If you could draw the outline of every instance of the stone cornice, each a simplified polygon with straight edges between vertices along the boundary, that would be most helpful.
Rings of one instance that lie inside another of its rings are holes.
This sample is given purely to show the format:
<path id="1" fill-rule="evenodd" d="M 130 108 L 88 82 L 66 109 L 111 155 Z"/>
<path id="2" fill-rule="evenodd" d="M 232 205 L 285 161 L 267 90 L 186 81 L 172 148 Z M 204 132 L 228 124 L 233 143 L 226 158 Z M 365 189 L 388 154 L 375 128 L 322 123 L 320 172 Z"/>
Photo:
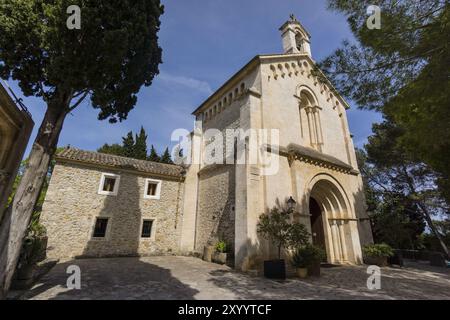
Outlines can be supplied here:
<path id="1" fill-rule="evenodd" d="M 359 175 L 359 171 L 355 170 L 353 167 L 334 157 L 320 152 L 313 149 L 293 144 L 290 144 L 286 147 L 278 146 L 266 145 L 266 151 L 272 152 L 278 150 L 281 156 L 287 157 L 290 165 L 296 160 L 306 163 L 340 172 L 347 174 L 354 175 Z"/>

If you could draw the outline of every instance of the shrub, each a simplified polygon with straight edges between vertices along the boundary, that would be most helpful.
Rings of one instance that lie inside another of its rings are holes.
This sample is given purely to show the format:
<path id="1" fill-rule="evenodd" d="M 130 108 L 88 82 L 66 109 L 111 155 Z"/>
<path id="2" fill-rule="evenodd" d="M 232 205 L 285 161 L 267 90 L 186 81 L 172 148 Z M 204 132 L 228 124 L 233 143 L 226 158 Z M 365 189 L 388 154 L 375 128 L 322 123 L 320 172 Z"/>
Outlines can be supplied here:
<path id="1" fill-rule="evenodd" d="M 290 248 L 295 250 L 296 249 L 302 246 L 304 246 L 308 244 L 310 240 L 310 235 L 305 225 L 301 223 L 295 222 L 289 227 L 288 238 L 287 244 Z"/>
<path id="2" fill-rule="evenodd" d="M 314 245 L 308 244 L 308 245 L 300 247 L 295 251 L 292 257 L 292 263 L 294 267 L 301 268 L 305 268 L 312 265 L 316 263 L 320 263 L 325 257 L 325 253 L 323 249 Z"/>
<path id="3" fill-rule="evenodd" d="M 363 253 L 365 257 L 390 257 L 394 255 L 393 249 L 388 245 L 384 243 L 380 243 L 382 244 L 373 244 L 367 245 L 363 247 Z"/>
<path id="4" fill-rule="evenodd" d="M 215 248 L 217 252 L 224 253 L 227 251 L 227 243 L 224 241 L 220 241 L 216 244 Z"/>
<path id="5" fill-rule="evenodd" d="M 280 211 L 277 207 L 271 210 L 270 214 L 265 214 L 261 215 L 257 227 L 258 232 L 265 238 L 274 242 L 278 249 L 278 258 L 281 259 L 281 248 L 286 247 L 289 241 L 290 231 L 289 215 L 284 212 Z"/>

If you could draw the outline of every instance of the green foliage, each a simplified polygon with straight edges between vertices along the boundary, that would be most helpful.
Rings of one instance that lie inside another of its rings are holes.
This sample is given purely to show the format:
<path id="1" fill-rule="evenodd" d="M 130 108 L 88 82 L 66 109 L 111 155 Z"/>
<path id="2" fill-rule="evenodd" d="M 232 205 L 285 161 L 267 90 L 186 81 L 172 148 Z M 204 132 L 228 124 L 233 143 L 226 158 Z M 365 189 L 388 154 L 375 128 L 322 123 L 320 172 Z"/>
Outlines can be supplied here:
<path id="1" fill-rule="evenodd" d="M 215 247 L 217 252 L 223 253 L 227 252 L 227 243 L 224 241 L 222 240 L 218 242 Z"/>
<path id="2" fill-rule="evenodd" d="M 269 214 L 264 214 L 260 216 L 260 219 L 257 225 L 257 231 L 265 238 L 274 242 L 278 249 L 278 258 L 281 259 L 281 248 L 286 247 L 289 242 L 290 232 L 289 214 L 281 211 L 277 208 L 273 208 Z"/>
<path id="3" fill-rule="evenodd" d="M 136 95 L 142 85 L 149 86 L 159 71 L 158 67 L 161 62 L 162 51 L 158 44 L 159 19 L 164 10 L 159 0 L 133 0 L 111 1 L 83 0 L 57 0 L 53 1 L 33 0 L 2 0 L 0 8 L 0 77 L 7 79 L 11 77 L 18 81 L 24 95 L 41 97 L 51 105 L 55 101 L 62 101 L 62 96 L 67 101 L 75 100 L 71 108 L 63 104 L 56 107 L 68 110 L 78 105 L 75 99 L 90 97 L 92 106 L 100 110 L 98 118 L 115 122 L 124 120 L 137 101 Z M 69 5 L 78 5 L 81 9 L 82 26 L 80 30 L 69 30 L 65 24 L 69 15 L 65 12 Z"/>
<path id="4" fill-rule="evenodd" d="M 308 244 L 310 240 L 310 235 L 305 225 L 301 223 L 295 222 L 290 225 L 289 230 L 289 234 L 287 246 L 290 248 L 295 249 Z"/>
<path id="5" fill-rule="evenodd" d="M 303 224 L 295 222 L 293 223 L 290 222 L 290 215 L 287 210 L 274 207 L 269 214 L 264 214 L 260 216 L 260 219 L 257 225 L 257 231 L 265 238 L 274 242 L 278 249 L 278 257 L 281 258 L 281 247 L 295 249 L 303 245 L 307 244 L 310 238 L 305 226 Z"/>
<path id="6" fill-rule="evenodd" d="M 152 144 L 151 148 L 150 153 L 147 159 L 149 161 L 160 162 L 161 159 L 160 158 L 156 150 Z"/>
<path id="7" fill-rule="evenodd" d="M 158 154 L 154 146 L 152 144 L 150 151 L 150 153 L 147 157 L 147 139 L 148 137 L 144 128 L 141 125 L 140 133 L 134 136 L 131 130 L 126 136 L 122 137 L 122 145 L 116 144 L 108 145 L 110 144 L 105 144 L 97 150 L 98 152 L 116 155 L 123 156 L 136 159 L 145 160 L 164 163 L 173 164 L 169 150 L 168 146 L 161 157 Z"/>
<path id="8" fill-rule="evenodd" d="M 173 164 L 173 161 L 172 161 L 170 153 L 168 147 L 167 147 L 164 152 L 162 156 L 161 157 L 160 162 L 162 163 Z"/>
<path id="9" fill-rule="evenodd" d="M 382 243 L 380 244 L 375 244 L 367 245 L 363 247 L 363 255 L 366 257 L 390 257 L 394 255 L 394 251 L 393 250 L 389 245 Z"/>
<path id="10" fill-rule="evenodd" d="M 108 154 L 116 155 L 119 156 L 123 156 L 123 149 L 122 145 L 115 143 L 110 145 L 105 143 L 103 146 L 98 149 L 97 148 L 97 152 Z"/>
<path id="11" fill-rule="evenodd" d="M 130 130 L 126 136 L 121 139 L 123 140 L 122 142 L 123 156 L 131 158 L 133 158 L 135 154 L 135 150 L 134 149 L 135 143 L 132 130 L 131 132 Z"/>
<path id="12" fill-rule="evenodd" d="M 450 168 L 448 161 L 450 154 L 450 115 L 448 108 L 450 101 L 450 74 L 449 63 L 450 49 L 448 38 L 450 31 L 450 5 L 448 1 L 442 0 L 419 1 L 403 0 L 399 1 L 381 0 L 376 2 L 356 0 L 329 0 L 329 7 L 346 15 L 351 29 L 356 39 L 356 43 L 346 42 L 330 56 L 319 64 L 324 73 L 330 78 L 340 93 L 356 102 L 362 108 L 382 111 L 390 128 L 396 134 L 389 139 L 396 148 L 401 148 L 403 155 L 416 162 L 425 164 L 435 172 L 435 183 L 439 186 L 441 195 L 450 203 Z M 369 30 L 366 26 L 367 15 L 365 9 L 372 4 L 381 6 L 381 30 Z M 388 155 L 380 148 L 386 160 L 397 160 L 392 154 Z"/>
<path id="13" fill-rule="evenodd" d="M 421 246 L 419 235 L 424 232 L 425 221 L 434 234 L 438 237 L 432 222 L 432 216 L 446 216 L 449 212 L 449 206 L 442 194 L 441 190 L 436 187 L 440 175 L 434 171 L 426 164 L 413 157 L 399 141 L 404 131 L 393 123 L 390 119 L 386 118 L 383 123 L 373 125 L 373 135 L 369 138 L 364 150 L 358 150 L 357 155 L 359 168 L 362 174 L 369 209 L 372 220 L 375 240 L 379 242 L 385 242 L 394 247 L 404 249 L 414 249 Z M 444 242 L 441 249 L 446 252 Z"/>
<path id="14" fill-rule="evenodd" d="M 306 268 L 320 262 L 324 260 L 326 256 L 325 252 L 322 248 L 309 244 L 308 245 L 302 246 L 296 249 L 292 257 L 292 263 L 294 267 L 299 268 Z"/>
<path id="15" fill-rule="evenodd" d="M 143 127 L 141 127 L 139 135 L 136 135 L 135 143 L 133 149 L 133 158 L 142 160 L 146 160 L 147 158 L 147 135 Z"/>

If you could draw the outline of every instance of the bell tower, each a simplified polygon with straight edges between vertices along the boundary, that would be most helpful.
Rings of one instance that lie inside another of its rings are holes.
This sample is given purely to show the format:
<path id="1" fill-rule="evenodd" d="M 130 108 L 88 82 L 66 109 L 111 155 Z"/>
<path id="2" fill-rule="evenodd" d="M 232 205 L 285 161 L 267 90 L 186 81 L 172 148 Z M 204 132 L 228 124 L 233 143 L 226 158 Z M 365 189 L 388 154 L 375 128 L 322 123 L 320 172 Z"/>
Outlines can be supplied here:
<path id="1" fill-rule="evenodd" d="M 283 49 L 285 54 L 300 53 L 308 54 L 311 58 L 310 35 L 292 13 L 290 19 L 281 26 L 280 30 L 282 34 Z"/>

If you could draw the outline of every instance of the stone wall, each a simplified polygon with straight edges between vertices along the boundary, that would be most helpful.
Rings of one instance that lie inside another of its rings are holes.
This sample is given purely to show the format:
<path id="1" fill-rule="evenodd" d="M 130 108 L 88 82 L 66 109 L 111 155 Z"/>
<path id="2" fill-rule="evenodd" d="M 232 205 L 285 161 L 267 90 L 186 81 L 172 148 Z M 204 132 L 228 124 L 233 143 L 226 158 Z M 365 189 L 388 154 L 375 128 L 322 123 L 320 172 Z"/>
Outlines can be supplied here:
<path id="1" fill-rule="evenodd" d="M 235 165 L 217 165 L 202 172 L 200 175 L 197 223 L 197 228 L 196 246 L 197 250 L 201 250 L 206 244 L 214 245 L 217 241 L 222 240 L 226 241 L 228 245 L 234 248 L 235 232 L 235 207 Z"/>
<path id="2" fill-rule="evenodd" d="M 49 238 L 48 243 L 48 257 L 55 258 L 86 256 L 102 256 L 145 255 L 177 253 L 179 248 L 182 214 L 183 182 L 150 176 L 139 175 L 134 172 L 97 168 L 81 164 L 58 162 L 54 170 L 41 215 L 41 221 L 47 229 Z M 97 194 L 102 173 L 112 173 L 120 175 L 120 182 L 117 196 Z M 144 199 L 145 178 L 152 178 L 162 180 L 160 199 Z M 109 218 L 107 234 L 105 238 L 91 238 L 97 216 Z M 142 219 L 154 219 L 153 226 L 153 234 L 151 238 L 141 238 Z"/>

